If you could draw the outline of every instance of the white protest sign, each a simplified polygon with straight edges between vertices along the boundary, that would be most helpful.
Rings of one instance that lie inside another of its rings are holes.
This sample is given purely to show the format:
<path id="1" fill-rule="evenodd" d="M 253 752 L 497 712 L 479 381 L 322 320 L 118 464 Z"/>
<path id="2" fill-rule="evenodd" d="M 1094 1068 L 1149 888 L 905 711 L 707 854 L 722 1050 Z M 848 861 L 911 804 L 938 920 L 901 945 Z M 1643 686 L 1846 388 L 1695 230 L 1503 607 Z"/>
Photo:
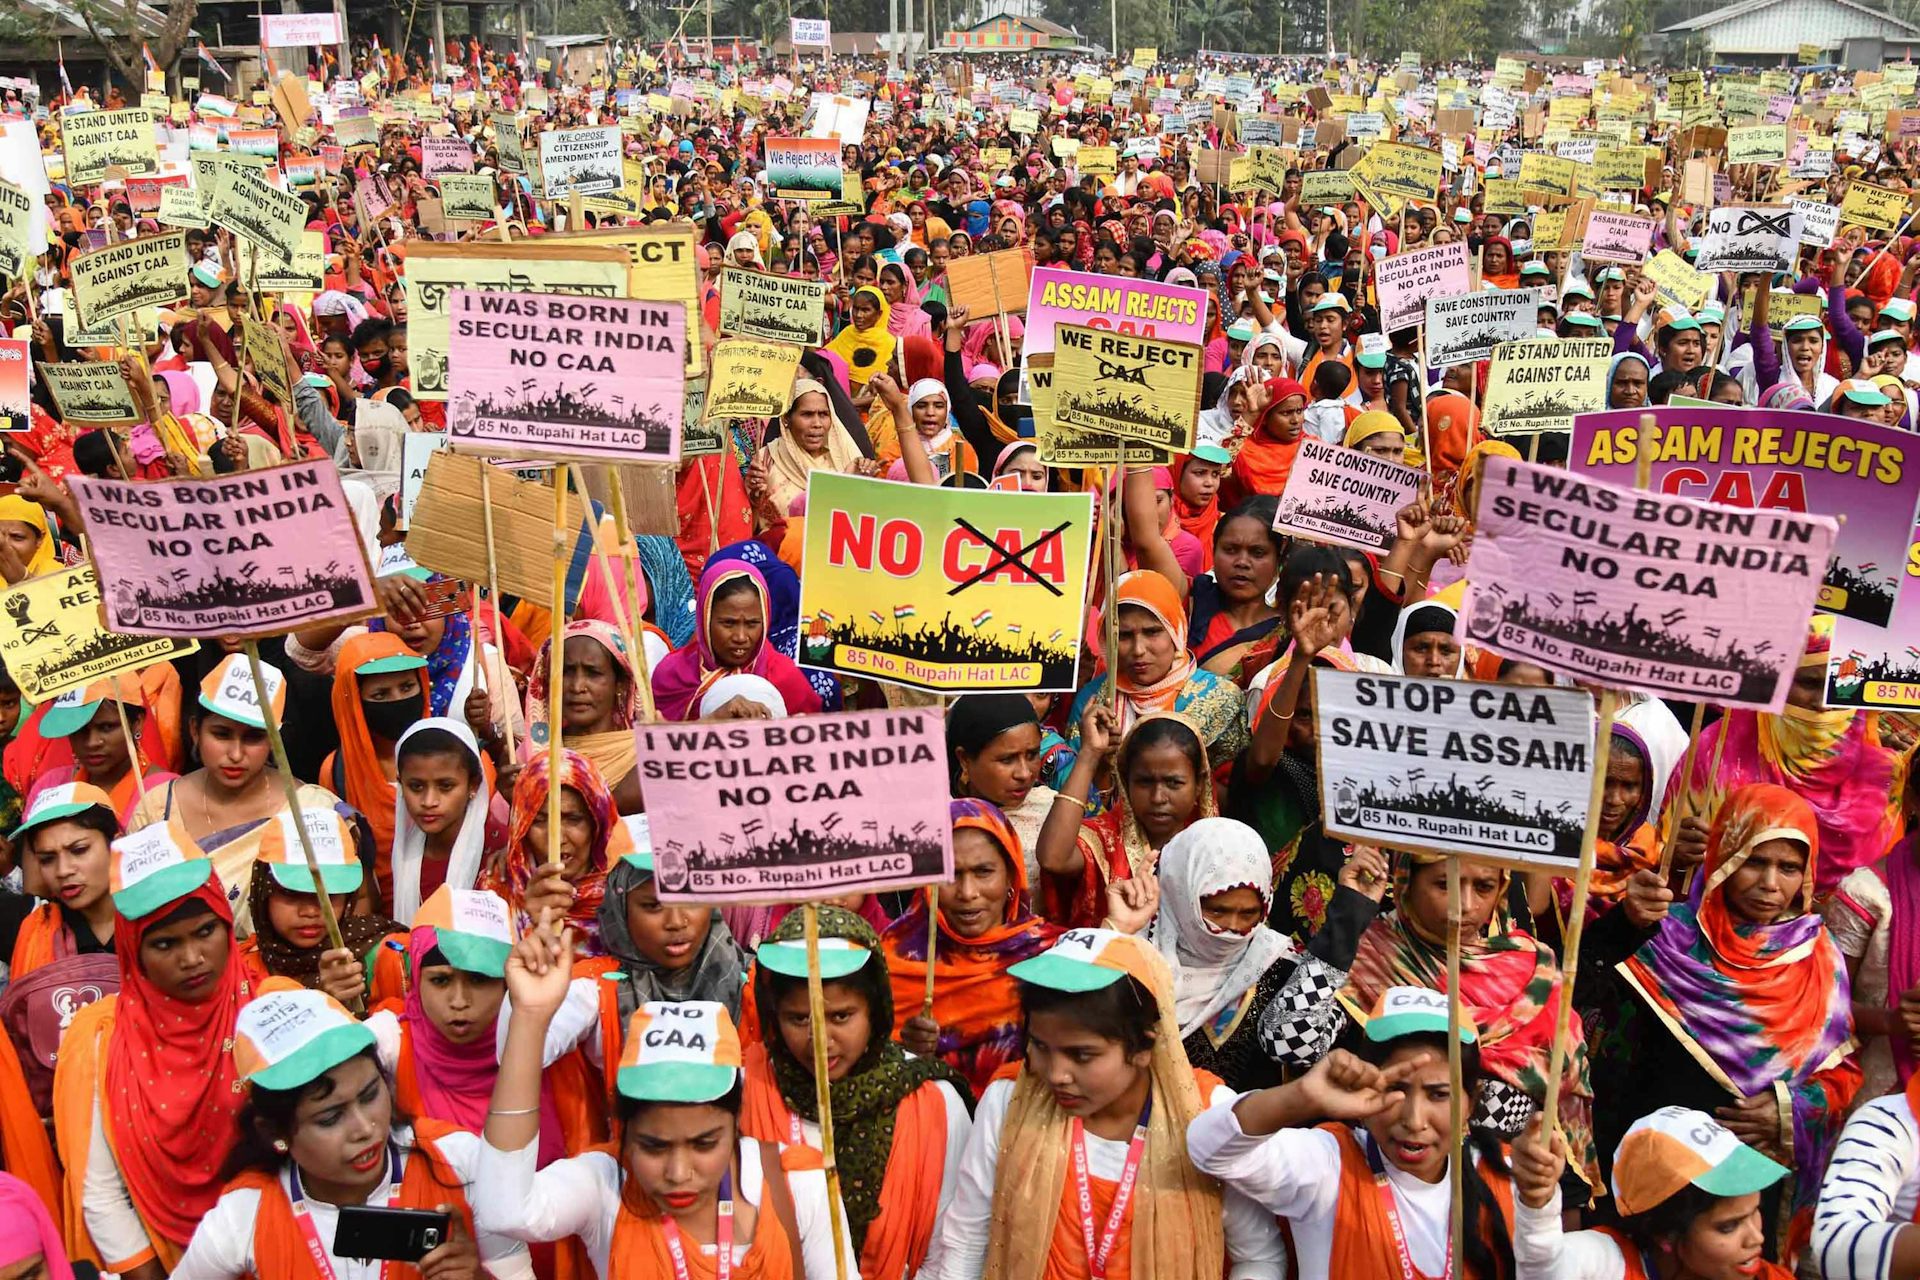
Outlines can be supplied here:
<path id="1" fill-rule="evenodd" d="M 576 192 L 582 195 L 603 195 L 619 190 L 624 182 L 621 158 L 621 132 L 617 125 L 543 131 L 539 136 L 543 198 L 550 200 L 567 200 Z"/>
<path id="2" fill-rule="evenodd" d="M 262 14 L 260 20 L 263 45 L 268 48 L 290 48 L 335 45 L 342 41 L 341 18 L 337 12 Z"/>
<path id="3" fill-rule="evenodd" d="M 1423 852 L 1462 855 L 1570 874 L 1578 864 L 1592 785 L 1594 718 L 1592 695 L 1577 689 L 1521 687 L 1316 668 L 1313 675 L 1324 827 L 1332 837 Z"/>
<path id="4" fill-rule="evenodd" d="M 831 25 L 829 20 L 822 19 L 794 17 L 790 19 L 790 43 L 796 48 L 807 46 L 829 46 L 831 42 Z"/>
<path id="5" fill-rule="evenodd" d="M 1425 341 L 1426 363 L 1433 368 L 1489 358 L 1496 344 L 1532 338 L 1538 326 L 1539 290 L 1490 290 L 1447 297 L 1427 298 Z"/>
<path id="6" fill-rule="evenodd" d="M 1694 266 L 1697 271 L 1776 272 L 1788 270 L 1798 256 L 1802 227 L 1792 206 L 1721 206 L 1709 211 L 1707 232 L 1700 240 Z"/>
<path id="7" fill-rule="evenodd" d="M 401 529 L 407 526 L 418 498 L 429 460 L 433 454 L 447 447 L 448 437 L 447 432 L 430 432 L 410 431 L 402 440 Z"/>
<path id="8" fill-rule="evenodd" d="M 1799 244 L 1820 249 L 1830 248 L 1838 231 L 1841 215 L 1839 206 L 1822 201 L 1795 198 L 1790 201 L 1790 208 L 1800 217 Z"/>

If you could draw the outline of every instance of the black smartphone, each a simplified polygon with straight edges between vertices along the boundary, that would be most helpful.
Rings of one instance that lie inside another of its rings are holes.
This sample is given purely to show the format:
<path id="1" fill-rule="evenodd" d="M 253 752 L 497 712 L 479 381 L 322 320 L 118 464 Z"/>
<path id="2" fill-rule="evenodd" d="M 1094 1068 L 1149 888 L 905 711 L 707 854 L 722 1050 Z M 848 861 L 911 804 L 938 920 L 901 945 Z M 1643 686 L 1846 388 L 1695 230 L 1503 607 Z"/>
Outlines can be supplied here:
<path id="1" fill-rule="evenodd" d="M 450 1234 L 450 1214 L 432 1211 L 349 1204 L 340 1208 L 333 1249 L 335 1256 L 369 1260 L 389 1260 L 415 1264 L 448 1239 Z"/>

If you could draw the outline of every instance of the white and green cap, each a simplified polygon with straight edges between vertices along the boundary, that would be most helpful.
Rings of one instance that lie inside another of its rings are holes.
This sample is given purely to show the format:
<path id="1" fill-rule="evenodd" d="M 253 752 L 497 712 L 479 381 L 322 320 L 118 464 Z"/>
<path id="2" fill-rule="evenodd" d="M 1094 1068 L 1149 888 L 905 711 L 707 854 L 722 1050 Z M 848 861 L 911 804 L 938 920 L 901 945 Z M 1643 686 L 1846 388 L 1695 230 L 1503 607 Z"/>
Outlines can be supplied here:
<path id="1" fill-rule="evenodd" d="M 822 937 L 817 943 L 821 977 L 825 982 L 841 979 L 861 970 L 871 956 L 871 951 L 850 939 Z M 769 970 L 789 977 L 804 978 L 808 976 L 807 949 L 803 941 L 765 941 L 755 950 L 759 963 Z"/>
<path id="2" fill-rule="evenodd" d="M 1048 950 L 1010 967 L 1008 973 L 1018 980 L 1065 992 L 1087 992 L 1104 989 L 1130 973 L 1153 991 L 1154 987 L 1137 937 L 1106 929 L 1068 929 Z"/>
<path id="3" fill-rule="evenodd" d="M 130 671 L 114 677 L 100 679 L 62 693 L 53 700 L 42 717 L 39 732 L 45 738 L 67 738 L 88 725 L 105 702 L 117 699 L 137 710 L 141 709 L 141 688 L 138 676 Z"/>
<path id="4" fill-rule="evenodd" d="M 203 679 L 199 696 L 200 705 L 206 710 L 249 727 L 266 729 L 266 720 L 259 701 L 248 658 L 243 654 L 229 656 Z M 276 721 L 283 719 L 286 699 L 286 683 L 283 674 L 275 667 L 261 663 L 261 674 Z"/>
<path id="5" fill-rule="evenodd" d="M 278 1092 L 300 1088 L 342 1063 L 375 1046 L 375 1035 L 334 999 L 322 991 L 303 988 L 284 978 L 269 978 L 257 996 L 241 1007 L 236 1018 L 233 1053 L 236 1067 L 249 1084 Z"/>
<path id="6" fill-rule="evenodd" d="M 129 921 L 140 920 L 192 893 L 215 876 L 213 864 L 191 839 L 164 821 L 122 837 L 111 844 L 110 891 L 117 911 Z"/>
<path id="7" fill-rule="evenodd" d="M 706 1103 L 725 1097 L 740 1079 L 743 1059 L 737 1032 L 725 1005 L 710 1001 L 647 1002 L 632 1014 L 615 1082 L 621 1095 L 635 1100 L 676 1103 Z"/>
<path id="8" fill-rule="evenodd" d="M 1449 1024 L 1447 994 L 1423 987 L 1396 986 L 1383 991 L 1368 1017 L 1365 1026 L 1365 1035 L 1373 1043 L 1383 1043 L 1416 1034 L 1437 1034 L 1445 1038 Z M 1459 1033 L 1461 1044 L 1473 1044 L 1477 1039 L 1477 1029 L 1470 1018 L 1463 1010 Z"/>
<path id="9" fill-rule="evenodd" d="M 35 794 L 19 826 L 11 833 L 10 840 L 18 841 L 23 834 L 33 828 L 75 816 L 94 808 L 103 808 L 112 816 L 114 811 L 110 797 L 98 787 L 84 782 L 73 782 L 44 788 Z"/>
<path id="10" fill-rule="evenodd" d="M 489 890 L 460 890 L 444 884 L 423 903 L 412 922 L 415 929 L 430 927 L 436 930 L 435 946 L 454 968 L 489 977 L 502 978 L 514 940 L 510 908 L 503 897 Z"/>
<path id="11" fill-rule="evenodd" d="M 650 833 L 650 821 L 647 814 L 623 815 L 621 821 L 631 841 L 632 850 L 622 855 L 622 860 L 651 876 L 655 869 Z"/>
<path id="12" fill-rule="evenodd" d="M 1612 1183 L 1618 1211 L 1625 1216 L 1641 1213 L 1656 1207 L 1689 1184 L 1717 1197 L 1739 1196 L 1761 1191 L 1784 1178 L 1789 1170 L 1745 1144 L 1706 1112 L 1672 1105 L 1633 1122 L 1620 1143 L 1614 1159 Z"/>
<path id="13" fill-rule="evenodd" d="M 358 891 L 365 875 L 347 822 L 334 808 L 303 808 L 301 818 L 313 848 L 322 883 L 330 896 Z M 268 870 L 279 887 L 293 893 L 312 894 L 317 892 L 293 811 L 284 810 L 266 823 L 255 859 Z"/>

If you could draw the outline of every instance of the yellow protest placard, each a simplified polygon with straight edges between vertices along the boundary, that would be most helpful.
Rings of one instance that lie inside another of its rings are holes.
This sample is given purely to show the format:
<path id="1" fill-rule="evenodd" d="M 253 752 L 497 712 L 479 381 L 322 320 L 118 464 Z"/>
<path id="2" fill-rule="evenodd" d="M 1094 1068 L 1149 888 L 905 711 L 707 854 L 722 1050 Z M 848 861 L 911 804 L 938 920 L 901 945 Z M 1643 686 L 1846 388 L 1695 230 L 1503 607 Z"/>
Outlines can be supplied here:
<path id="1" fill-rule="evenodd" d="M 761 272 L 729 265 L 721 273 L 719 331 L 722 335 L 755 337 L 806 347 L 820 346 L 829 284 L 787 275 Z"/>
<path id="2" fill-rule="evenodd" d="M 1351 174 L 1347 171 L 1331 170 L 1315 170 L 1302 173 L 1301 202 L 1311 205 L 1329 205 L 1342 203 L 1352 198 L 1354 190 Z"/>
<path id="3" fill-rule="evenodd" d="M 1785 160 L 1788 143 L 1788 128 L 1786 123 L 1733 126 L 1728 130 L 1727 159 L 1729 164 L 1758 164 L 1779 163 Z"/>
<path id="4" fill-rule="evenodd" d="M 1910 196 L 1907 192 L 1872 185 L 1858 180 L 1850 182 L 1841 204 L 1841 222 L 1891 234 L 1898 230 L 1906 218 Z"/>
<path id="5" fill-rule="evenodd" d="M 1497 437 L 1572 430 L 1574 415 L 1605 408 L 1608 374 L 1614 352 L 1610 338 L 1530 340 L 1497 344 L 1491 359 L 1482 425 L 1487 434 Z"/>
<path id="6" fill-rule="evenodd" d="M 1083 176 L 1111 177 L 1118 173 L 1118 160 L 1117 149 L 1112 146 L 1083 146 L 1075 153 L 1075 162 L 1078 173 Z"/>
<path id="7" fill-rule="evenodd" d="M 1532 251 L 1538 253 L 1562 251 L 1569 247 L 1568 240 L 1567 209 L 1542 210 L 1535 216 L 1531 239 Z"/>
<path id="8" fill-rule="evenodd" d="M 1691 312 L 1703 306 L 1713 287 L 1714 278 L 1697 270 L 1681 256 L 1669 248 L 1657 254 L 1644 265 L 1643 273 L 1655 282 L 1660 297 Z"/>
<path id="9" fill-rule="evenodd" d="M 1527 192 L 1516 179 L 1488 178 L 1485 183 L 1485 212 L 1502 216 L 1522 216 L 1528 211 Z"/>
<path id="10" fill-rule="evenodd" d="M 1529 152 L 1522 155 L 1518 181 L 1521 189 L 1561 195 L 1572 195 L 1576 178 L 1575 161 L 1539 152 Z"/>
<path id="11" fill-rule="evenodd" d="M 1640 146 L 1597 147 L 1593 163 L 1593 186 L 1602 191 L 1638 191 L 1646 182 L 1646 160 L 1652 149 Z"/>
<path id="12" fill-rule="evenodd" d="M 106 630 L 102 622 L 97 578 L 90 562 L 22 581 L 0 595 L 0 613 L 12 624 L 0 630 L 0 660 L 28 702 L 40 703 L 104 677 L 193 653 L 199 646 L 191 639 L 121 634 Z"/>
<path id="13" fill-rule="evenodd" d="M 130 176 L 156 173 L 159 166 L 153 113 L 143 107 L 110 111 L 93 111 L 61 116 L 60 125 L 68 181 L 78 186 L 102 182 L 109 167 L 123 169 Z"/>
<path id="14" fill-rule="evenodd" d="M 1138 47 L 1133 50 L 1131 58 L 1131 65 L 1141 69 L 1150 69 L 1158 59 L 1158 51 L 1156 47 Z"/>
<path id="15" fill-rule="evenodd" d="M 783 343 L 744 338 L 726 338 L 715 344 L 705 411 L 706 422 L 775 417 L 785 412 L 803 348 Z"/>
<path id="16" fill-rule="evenodd" d="M 187 266 L 184 231 L 171 231 L 110 245 L 73 258 L 70 263 L 73 294 L 81 329 L 95 330 L 144 306 L 170 306 L 185 297 Z"/>
<path id="17" fill-rule="evenodd" d="M 698 376 L 704 369 L 700 335 L 701 294 L 695 230 L 688 225 L 652 224 L 599 229 L 545 238 L 550 242 L 620 247 L 628 255 L 629 271 L 625 296 L 646 301 L 682 303 L 686 310 L 689 376 Z"/>
<path id="18" fill-rule="evenodd" d="M 1395 142 L 1376 142 L 1355 167 L 1355 172 L 1380 194 L 1404 201 L 1432 202 L 1435 198 L 1442 179 L 1444 163 L 1441 152 Z"/>
<path id="19" fill-rule="evenodd" d="M 1202 366 L 1200 346 L 1130 336 L 1087 326 L 1065 324 L 1057 326 L 1054 359 L 1055 419 L 1078 430 L 1141 440 L 1178 454 L 1191 450 L 1199 408 Z"/>
<path id="20" fill-rule="evenodd" d="M 1085 586 L 1091 562 L 1091 498 L 1085 494 L 1038 494 L 908 486 L 824 471 L 815 472 L 808 487 L 805 571 L 801 584 L 802 660 L 813 666 L 946 693 L 987 689 L 1069 691 L 1074 687 Z"/>

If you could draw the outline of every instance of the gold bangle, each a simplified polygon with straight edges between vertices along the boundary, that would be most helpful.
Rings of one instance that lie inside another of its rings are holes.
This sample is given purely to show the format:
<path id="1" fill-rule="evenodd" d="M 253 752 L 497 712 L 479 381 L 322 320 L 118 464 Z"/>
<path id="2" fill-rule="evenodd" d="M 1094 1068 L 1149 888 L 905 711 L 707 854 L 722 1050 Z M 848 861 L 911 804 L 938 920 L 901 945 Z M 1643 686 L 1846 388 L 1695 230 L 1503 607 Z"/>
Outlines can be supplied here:
<path id="1" fill-rule="evenodd" d="M 1054 801 L 1064 800 L 1077 806 L 1085 813 L 1089 808 L 1088 802 L 1061 791 L 1055 794 Z"/>

